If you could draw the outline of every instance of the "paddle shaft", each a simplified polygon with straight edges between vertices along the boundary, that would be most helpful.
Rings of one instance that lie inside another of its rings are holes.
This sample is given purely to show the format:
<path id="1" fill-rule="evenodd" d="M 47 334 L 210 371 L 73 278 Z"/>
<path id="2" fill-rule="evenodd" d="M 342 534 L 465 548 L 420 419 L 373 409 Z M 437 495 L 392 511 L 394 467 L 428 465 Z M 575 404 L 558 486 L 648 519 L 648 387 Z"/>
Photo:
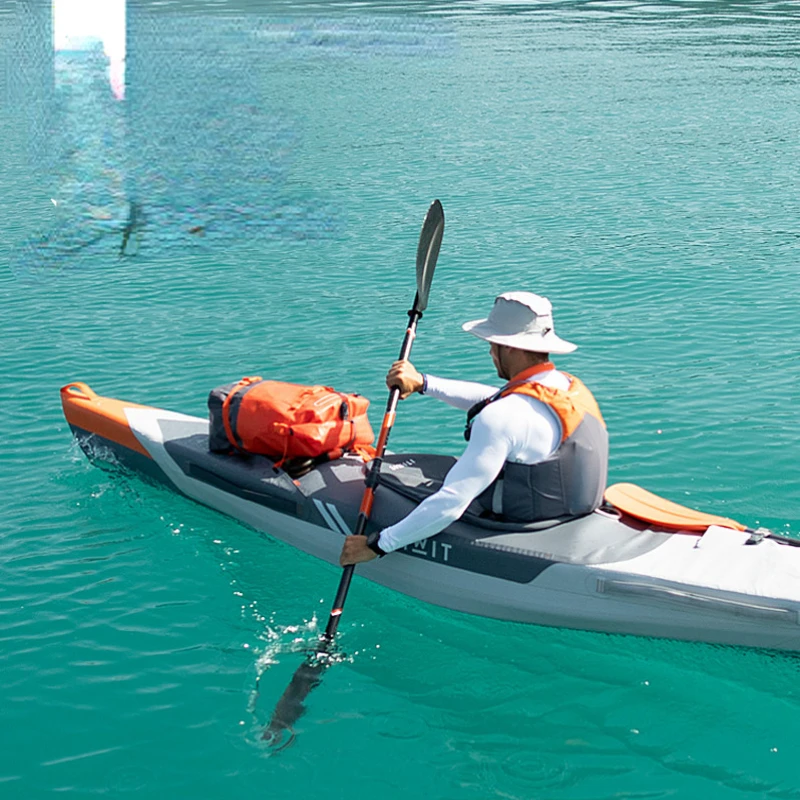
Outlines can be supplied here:
<path id="1" fill-rule="evenodd" d="M 355 528 L 354 535 L 364 535 L 371 513 L 375 492 L 379 483 L 381 466 L 388 439 L 395 420 L 400 391 L 399 387 L 393 387 L 390 392 L 376 448 L 376 456 L 370 462 L 366 479 L 366 487 L 363 495 Z M 343 609 L 354 571 L 355 564 L 344 567 L 325 631 L 323 635 L 325 640 L 330 642 L 335 635 Z M 417 310 L 418 295 L 416 296 L 413 309 L 408 312 L 409 322 L 398 359 L 402 361 L 408 361 L 416 334 L 417 325 L 423 314 Z"/>

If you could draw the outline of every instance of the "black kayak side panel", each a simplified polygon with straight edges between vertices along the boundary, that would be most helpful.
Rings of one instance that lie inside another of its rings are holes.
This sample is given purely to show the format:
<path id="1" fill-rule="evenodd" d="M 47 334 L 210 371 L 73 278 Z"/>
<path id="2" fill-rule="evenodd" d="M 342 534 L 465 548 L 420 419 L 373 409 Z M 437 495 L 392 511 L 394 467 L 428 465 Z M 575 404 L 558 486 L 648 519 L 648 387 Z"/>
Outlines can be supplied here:
<path id="1" fill-rule="evenodd" d="M 490 576 L 519 583 L 529 583 L 555 561 L 537 556 L 482 547 L 476 540 L 452 533 L 449 529 L 432 537 L 401 548 L 396 552 L 471 572 Z"/>
<path id="2" fill-rule="evenodd" d="M 291 516 L 305 518 L 303 511 L 303 498 L 291 478 L 284 472 L 276 468 L 271 460 L 263 456 L 213 453 L 208 450 L 208 436 L 204 434 L 196 434 L 166 441 L 164 447 L 168 454 L 187 476 L 231 494 Z"/>

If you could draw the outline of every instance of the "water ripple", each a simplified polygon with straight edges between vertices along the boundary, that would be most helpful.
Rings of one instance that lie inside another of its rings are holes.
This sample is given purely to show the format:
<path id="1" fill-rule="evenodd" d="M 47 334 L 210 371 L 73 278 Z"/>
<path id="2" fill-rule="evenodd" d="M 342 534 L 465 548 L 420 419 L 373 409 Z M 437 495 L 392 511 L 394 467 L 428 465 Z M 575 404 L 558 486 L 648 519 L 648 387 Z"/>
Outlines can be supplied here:
<path id="1" fill-rule="evenodd" d="M 36 76 L 51 54 L 52 32 L 26 3 L 0 15 L 0 121 L 3 229 L 0 244 L 3 374 L 0 540 L 0 699 L 15 746 L 0 753 L 0 782 L 9 798 L 48 793 L 228 796 L 233 793 L 342 797 L 423 795 L 443 798 L 798 797 L 792 745 L 799 733 L 795 659 L 761 652 L 512 625 L 430 607 L 357 579 L 341 627 L 342 658 L 311 697 L 295 746 L 266 761 L 259 730 L 292 672 L 315 641 L 340 571 L 160 488 L 87 464 L 60 413 L 58 387 L 80 378 L 105 394 L 204 416 L 208 390 L 245 374 L 330 384 L 371 397 L 375 422 L 386 396 L 382 375 L 399 350 L 413 293 L 418 225 L 431 198 L 442 197 L 448 228 L 413 358 L 427 371 L 496 382 L 485 345 L 460 333 L 461 322 L 483 316 L 498 292 L 524 287 L 553 298 L 560 332 L 581 348 L 559 362 L 596 391 L 611 432 L 611 479 L 635 481 L 678 502 L 800 534 L 800 492 L 796 479 L 800 345 L 795 318 L 800 237 L 796 6 L 791 3 L 496 2 L 491 1 L 326 3 L 285 2 L 261 17 L 223 3 L 130 3 L 129 105 L 112 107 L 106 94 L 66 95 L 62 63 L 55 106 Z M 401 404 L 391 447 L 458 453 L 463 415 L 418 397 Z M 118 244 L 134 190 L 149 218 L 137 253 L 120 259 Z M 354 746 L 367 732 L 380 742 L 352 775 Z"/>

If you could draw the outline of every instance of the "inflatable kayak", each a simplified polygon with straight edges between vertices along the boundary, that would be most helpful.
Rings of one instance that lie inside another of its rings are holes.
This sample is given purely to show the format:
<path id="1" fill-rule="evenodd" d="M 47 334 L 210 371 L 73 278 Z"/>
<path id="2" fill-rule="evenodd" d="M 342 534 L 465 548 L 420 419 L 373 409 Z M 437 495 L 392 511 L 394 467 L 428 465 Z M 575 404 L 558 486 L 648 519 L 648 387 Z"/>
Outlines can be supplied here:
<path id="1" fill-rule="evenodd" d="M 521 526 L 482 517 L 476 507 L 436 536 L 357 567 L 359 575 L 426 602 L 469 613 L 518 622 L 596 631 L 800 651 L 800 542 L 678 506 L 628 483 L 608 488 L 604 507 L 587 516 L 566 520 L 552 520 Z M 99 396 L 83 383 L 71 383 L 60 390 L 65 416 L 76 439 L 89 458 L 119 464 L 330 563 L 337 564 L 343 537 L 353 530 L 364 488 L 364 462 L 357 456 L 344 456 L 293 479 L 266 457 L 211 453 L 208 448 L 208 420 Z M 440 485 L 454 458 L 423 454 L 386 455 L 367 532 L 395 523 Z"/>

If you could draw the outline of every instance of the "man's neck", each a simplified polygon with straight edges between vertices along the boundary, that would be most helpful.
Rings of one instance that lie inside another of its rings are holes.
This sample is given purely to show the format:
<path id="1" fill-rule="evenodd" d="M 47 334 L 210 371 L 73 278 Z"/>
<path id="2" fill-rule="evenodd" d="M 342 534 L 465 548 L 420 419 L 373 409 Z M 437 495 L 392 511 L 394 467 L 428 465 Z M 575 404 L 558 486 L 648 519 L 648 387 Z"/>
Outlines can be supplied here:
<path id="1" fill-rule="evenodd" d="M 509 382 L 523 381 L 529 379 L 535 375 L 553 370 L 555 369 L 555 365 L 551 361 L 547 360 L 533 365 L 528 366 L 519 371 L 511 377 Z"/>

